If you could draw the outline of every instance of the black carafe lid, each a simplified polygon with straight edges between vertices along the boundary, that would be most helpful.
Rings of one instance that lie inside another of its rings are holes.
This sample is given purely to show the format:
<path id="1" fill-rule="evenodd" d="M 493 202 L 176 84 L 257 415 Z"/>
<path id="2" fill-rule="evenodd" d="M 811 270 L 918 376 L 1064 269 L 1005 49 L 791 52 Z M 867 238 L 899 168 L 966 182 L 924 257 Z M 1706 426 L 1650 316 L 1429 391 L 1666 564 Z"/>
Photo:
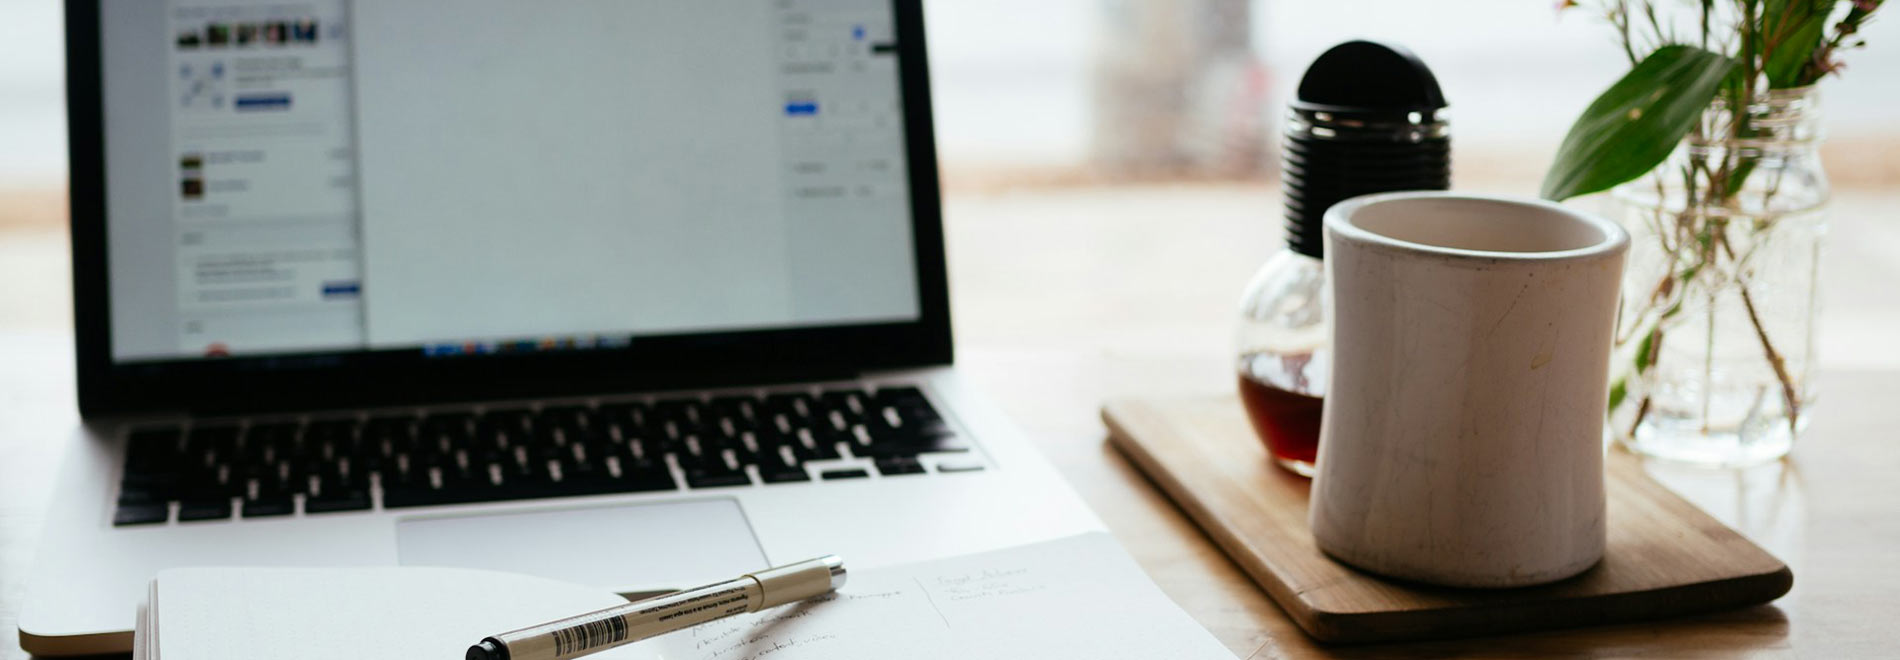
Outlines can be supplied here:
<path id="1" fill-rule="evenodd" d="M 1433 72 L 1415 55 L 1403 47 L 1359 39 L 1340 44 L 1320 55 L 1308 68 L 1299 86 L 1297 99 L 1290 104 L 1283 148 L 1291 165 L 1283 168 L 1282 177 L 1289 201 L 1286 209 L 1289 248 L 1312 257 L 1322 257 L 1322 220 L 1324 212 L 1339 201 L 1362 194 L 1408 190 L 1449 188 L 1449 138 L 1442 112 L 1447 105 Z"/>
<path id="2" fill-rule="evenodd" d="M 1307 110 L 1349 112 L 1427 112 L 1445 108 L 1446 104 L 1434 74 L 1418 57 L 1403 47 L 1371 41 L 1355 40 L 1336 45 L 1318 57 L 1308 68 L 1301 81 L 1294 107 Z"/>

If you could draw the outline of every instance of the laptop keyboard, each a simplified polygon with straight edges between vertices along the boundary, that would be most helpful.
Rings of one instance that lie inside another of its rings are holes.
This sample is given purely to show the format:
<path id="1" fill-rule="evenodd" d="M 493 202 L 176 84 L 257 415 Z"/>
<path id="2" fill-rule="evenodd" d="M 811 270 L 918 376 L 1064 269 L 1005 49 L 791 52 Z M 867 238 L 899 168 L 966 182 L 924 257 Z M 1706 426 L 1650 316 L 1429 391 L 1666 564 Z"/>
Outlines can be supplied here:
<path id="1" fill-rule="evenodd" d="M 619 493 L 719 488 L 879 477 L 908 477 L 929 472 L 924 457 L 941 473 L 981 470 L 983 466 L 918 389 L 903 386 L 730 396 L 444 411 L 421 414 L 315 418 L 295 421 L 206 422 L 184 427 L 146 427 L 129 434 L 125 468 L 113 521 L 116 526 L 155 523 L 185 521 L 267 517 L 480 502 Z"/>

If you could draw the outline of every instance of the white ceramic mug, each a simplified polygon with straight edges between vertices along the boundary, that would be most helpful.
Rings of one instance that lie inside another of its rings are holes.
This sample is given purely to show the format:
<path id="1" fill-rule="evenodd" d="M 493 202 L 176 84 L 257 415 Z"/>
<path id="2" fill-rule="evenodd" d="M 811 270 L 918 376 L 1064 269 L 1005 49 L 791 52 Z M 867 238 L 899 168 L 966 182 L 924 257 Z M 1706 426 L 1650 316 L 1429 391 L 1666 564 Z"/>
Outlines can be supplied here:
<path id="1" fill-rule="evenodd" d="M 1463 587 L 1512 587 L 1552 582 L 1578 574 L 1601 560 L 1606 534 L 1602 435 L 1611 344 L 1628 235 L 1610 221 L 1539 200 L 1431 192 L 1380 193 L 1335 204 L 1325 215 L 1325 262 L 1332 293 L 1333 362 L 1308 517 L 1320 550 L 1370 572 L 1422 582 Z"/>

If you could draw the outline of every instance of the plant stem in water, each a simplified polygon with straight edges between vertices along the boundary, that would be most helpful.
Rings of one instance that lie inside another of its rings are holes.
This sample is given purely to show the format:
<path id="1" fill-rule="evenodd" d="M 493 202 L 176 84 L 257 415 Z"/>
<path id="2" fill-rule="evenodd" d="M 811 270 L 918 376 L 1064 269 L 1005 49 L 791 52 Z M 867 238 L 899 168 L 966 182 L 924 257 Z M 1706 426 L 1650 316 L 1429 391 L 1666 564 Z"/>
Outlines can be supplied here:
<path id="1" fill-rule="evenodd" d="M 1765 355 L 1777 377 L 1783 393 L 1791 437 L 1798 432 L 1798 421 L 1801 403 L 1793 380 L 1786 367 L 1785 361 L 1770 339 L 1753 302 L 1746 278 L 1739 275 L 1739 265 L 1736 285 L 1752 326 L 1764 351 Z M 1724 239 L 1720 246 L 1733 262 L 1737 259 L 1733 247 Z"/>
<path id="2" fill-rule="evenodd" d="M 1713 358 L 1715 351 L 1717 314 L 1716 316 L 1717 293 L 1711 289 L 1708 298 L 1706 345 L 1703 377 L 1701 421 L 1703 434 L 1710 434 L 1710 414 L 1714 389 L 1713 368 Z"/>
<path id="3" fill-rule="evenodd" d="M 1767 334 L 1745 283 L 1738 281 L 1738 287 L 1742 301 L 1766 355 L 1780 383 L 1787 409 L 1787 418 L 1792 438 L 1798 431 L 1798 420 L 1800 413 L 1800 402 L 1793 381 L 1786 368 L 1785 361 L 1774 347 Z"/>
<path id="4" fill-rule="evenodd" d="M 1663 340 L 1662 320 L 1659 320 L 1656 327 L 1650 333 L 1648 343 L 1642 347 L 1642 352 L 1648 355 L 1638 355 L 1638 365 L 1637 374 L 1640 379 L 1644 372 L 1656 368 L 1656 363 L 1659 359 Z M 1636 432 L 1645 418 L 1652 404 L 1653 394 L 1646 391 L 1639 405 L 1638 410 L 1631 424 L 1630 437 L 1635 437 Z"/>

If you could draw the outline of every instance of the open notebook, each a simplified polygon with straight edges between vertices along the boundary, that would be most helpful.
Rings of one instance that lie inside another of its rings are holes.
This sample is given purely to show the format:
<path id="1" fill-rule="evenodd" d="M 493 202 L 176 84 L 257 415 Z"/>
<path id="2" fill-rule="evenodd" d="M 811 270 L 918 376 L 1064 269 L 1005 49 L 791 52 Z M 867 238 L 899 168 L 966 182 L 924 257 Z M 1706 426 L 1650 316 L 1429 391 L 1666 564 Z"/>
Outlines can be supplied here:
<path id="1" fill-rule="evenodd" d="M 1141 571 L 1108 534 L 1093 533 L 1035 545 L 852 573 L 845 588 L 836 594 L 757 613 L 720 620 L 587 657 L 602 660 L 839 660 L 897 658 L 1233 658 L 1229 652 L 1176 606 Z M 367 659 L 460 658 L 468 646 L 485 636 L 624 602 L 616 594 L 537 577 L 465 569 L 376 567 L 372 568 L 195 568 L 164 571 L 153 582 L 137 626 L 134 657 L 140 660 Z"/>

